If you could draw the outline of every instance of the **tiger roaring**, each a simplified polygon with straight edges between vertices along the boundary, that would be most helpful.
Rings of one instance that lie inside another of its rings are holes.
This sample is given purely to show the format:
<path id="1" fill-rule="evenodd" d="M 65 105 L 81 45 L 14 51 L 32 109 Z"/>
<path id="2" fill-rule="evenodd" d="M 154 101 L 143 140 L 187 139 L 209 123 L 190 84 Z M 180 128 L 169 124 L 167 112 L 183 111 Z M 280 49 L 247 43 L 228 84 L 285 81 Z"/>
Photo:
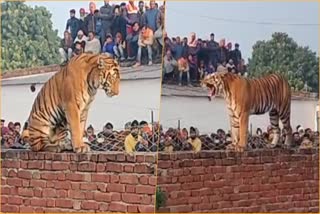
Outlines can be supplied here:
<path id="1" fill-rule="evenodd" d="M 291 90 L 287 80 L 279 74 L 271 74 L 262 78 L 250 79 L 223 70 L 219 72 L 209 75 L 202 80 L 201 85 L 203 87 L 209 89 L 209 100 L 214 96 L 221 92 L 226 101 L 229 114 L 233 144 L 235 147 L 236 151 L 243 151 L 247 144 L 248 124 L 250 115 L 260 115 L 269 112 L 270 120 L 273 130 L 274 137 L 271 143 L 271 147 L 275 147 L 279 143 L 280 136 L 279 119 L 280 119 L 286 132 L 285 146 L 290 146 L 292 141 L 292 130 L 290 122 L 291 100 Z"/>
<path id="2" fill-rule="evenodd" d="M 119 94 L 120 78 L 120 70 L 118 62 L 109 56 L 102 54 L 82 54 L 73 58 L 45 83 L 35 99 L 27 124 L 26 130 L 24 130 L 22 137 L 30 146 L 33 151 L 43 151 L 60 152 L 71 149 L 67 142 L 67 134 L 70 129 L 72 149 L 75 153 L 84 153 L 90 151 L 90 147 L 82 141 L 83 134 L 85 129 L 89 108 L 99 88 L 104 90 L 107 96 L 112 97 Z"/>

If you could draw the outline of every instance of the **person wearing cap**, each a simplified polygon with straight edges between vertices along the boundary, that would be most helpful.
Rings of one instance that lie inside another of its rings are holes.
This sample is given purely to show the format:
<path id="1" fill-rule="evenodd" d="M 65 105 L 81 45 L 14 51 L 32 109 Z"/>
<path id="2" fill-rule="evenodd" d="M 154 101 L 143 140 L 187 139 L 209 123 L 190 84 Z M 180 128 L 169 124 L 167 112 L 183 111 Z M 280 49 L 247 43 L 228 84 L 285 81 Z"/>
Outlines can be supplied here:
<path id="1" fill-rule="evenodd" d="M 99 35 L 101 38 L 101 42 L 102 44 L 106 41 L 105 40 L 106 35 L 111 33 L 111 29 L 113 17 L 113 7 L 109 4 L 110 0 L 104 0 L 104 4 L 100 9 L 100 17 L 102 21 L 102 31 Z"/>
<path id="2" fill-rule="evenodd" d="M 88 33 L 88 32 L 85 25 L 84 20 L 86 16 L 86 13 L 84 8 L 80 8 L 79 12 L 80 16 L 79 21 L 79 30 L 82 30 L 87 37 Z"/>
<path id="3" fill-rule="evenodd" d="M 85 33 L 81 30 L 79 30 L 77 34 L 77 36 L 75 40 L 74 39 L 74 43 L 79 42 L 85 42 L 86 43 L 88 39 L 84 34 Z"/>
<path id="4" fill-rule="evenodd" d="M 187 142 L 187 143 L 191 144 L 193 151 L 196 153 L 200 152 L 201 150 L 202 143 L 198 136 L 199 135 L 199 131 L 195 128 L 194 127 L 190 127 L 190 132 L 189 130 L 190 136 L 190 137 Z"/>
<path id="5" fill-rule="evenodd" d="M 74 9 L 71 9 L 70 12 L 70 17 L 67 21 L 66 25 L 66 29 L 64 30 L 68 30 L 70 27 L 71 36 L 74 41 L 80 28 L 80 24 L 78 19 L 75 17 L 75 13 L 76 13 Z"/>
<path id="6" fill-rule="evenodd" d="M 127 136 L 126 136 L 124 144 L 126 153 L 131 154 L 136 151 L 136 147 L 138 143 L 142 143 L 144 145 L 148 145 L 148 143 L 147 141 L 143 139 L 141 135 L 139 135 L 139 124 L 137 120 L 134 120 L 131 124 L 131 131 L 129 135 Z"/>
<path id="7" fill-rule="evenodd" d="M 210 34 L 210 39 L 208 43 L 209 53 L 210 51 L 209 58 L 209 59 L 214 67 L 217 68 L 218 57 L 218 53 L 219 43 L 215 41 L 215 34 L 213 33 Z"/>
<path id="8" fill-rule="evenodd" d="M 108 124 L 107 122 L 103 128 L 103 131 L 98 134 L 98 136 L 99 138 L 103 136 L 106 138 L 110 139 L 114 139 L 115 137 L 113 133 L 113 126 L 109 121 Z"/>
<path id="9" fill-rule="evenodd" d="M 242 55 L 240 50 L 239 49 L 239 44 L 237 43 L 235 43 L 235 48 L 232 52 L 232 57 L 234 64 L 239 72 L 239 70 L 241 70 L 239 66 L 241 65 Z"/>

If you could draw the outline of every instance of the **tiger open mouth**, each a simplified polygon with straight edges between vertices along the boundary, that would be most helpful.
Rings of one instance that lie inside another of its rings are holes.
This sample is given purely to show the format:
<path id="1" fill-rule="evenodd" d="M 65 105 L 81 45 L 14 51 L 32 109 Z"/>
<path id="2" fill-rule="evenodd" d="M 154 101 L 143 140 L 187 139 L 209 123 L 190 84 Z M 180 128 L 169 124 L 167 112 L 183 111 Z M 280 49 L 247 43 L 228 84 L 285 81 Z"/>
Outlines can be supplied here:
<path id="1" fill-rule="evenodd" d="M 213 85 L 207 84 L 208 92 L 208 98 L 210 102 L 213 96 L 214 98 L 216 95 L 216 89 Z"/>

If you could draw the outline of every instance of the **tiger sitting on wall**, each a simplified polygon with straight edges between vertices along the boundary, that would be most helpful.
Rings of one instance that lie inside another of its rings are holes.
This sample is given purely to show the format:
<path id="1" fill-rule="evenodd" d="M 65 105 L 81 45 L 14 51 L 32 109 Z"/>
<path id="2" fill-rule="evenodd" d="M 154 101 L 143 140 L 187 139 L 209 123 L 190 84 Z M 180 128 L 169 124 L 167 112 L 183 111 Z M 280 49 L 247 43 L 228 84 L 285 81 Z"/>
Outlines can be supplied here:
<path id="1" fill-rule="evenodd" d="M 207 76 L 201 83 L 202 87 L 209 89 L 209 100 L 214 96 L 220 93 L 223 95 L 226 101 L 229 114 L 232 136 L 232 144 L 236 151 L 243 151 L 247 144 L 249 116 L 254 114 L 257 115 L 263 114 L 269 111 L 270 120 L 273 131 L 273 138 L 271 143 L 271 147 L 275 147 L 279 143 L 280 136 L 279 119 L 280 119 L 286 131 L 285 145 L 290 147 L 292 140 L 292 130 L 290 122 L 291 100 L 291 90 L 287 80 L 279 74 L 272 74 L 264 77 L 253 79 L 245 78 L 227 71 L 223 70 Z"/>
<path id="2" fill-rule="evenodd" d="M 89 54 L 85 53 L 74 57 L 44 84 L 37 96 L 35 100 L 27 122 L 27 126 L 23 133 L 22 139 L 30 145 L 31 150 L 36 151 L 43 151 L 60 152 L 71 149 L 68 143 L 67 134 L 70 130 L 72 148 L 75 153 L 84 153 L 90 151 L 90 147 L 83 142 L 82 138 L 86 125 L 89 109 L 98 89 L 103 89 L 108 97 L 112 97 L 119 94 L 120 76 L 120 70 L 118 62 L 109 56 L 104 54 Z"/>

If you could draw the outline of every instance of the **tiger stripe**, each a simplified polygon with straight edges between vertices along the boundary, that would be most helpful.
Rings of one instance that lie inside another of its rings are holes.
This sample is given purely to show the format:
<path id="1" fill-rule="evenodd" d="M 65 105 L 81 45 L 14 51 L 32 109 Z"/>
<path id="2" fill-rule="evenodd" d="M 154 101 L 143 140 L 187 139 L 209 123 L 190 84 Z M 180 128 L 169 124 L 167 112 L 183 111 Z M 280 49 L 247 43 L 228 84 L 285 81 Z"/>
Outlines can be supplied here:
<path id="1" fill-rule="evenodd" d="M 70 130 L 73 149 L 77 152 L 84 152 L 89 150 L 88 146 L 82 142 L 82 137 L 85 127 L 90 106 L 94 99 L 98 89 L 103 89 L 109 97 L 111 97 L 119 94 L 120 75 L 120 71 L 118 62 L 109 56 L 102 54 L 81 54 L 80 56 L 74 57 L 44 84 L 37 96 L 33 104 L 28 120 L 26 129 L 23 133 L 22 139 L 26 139 L 33 151 L 47 151 L 60 152 L 65 149 L 64 143 L 66 140 L 68 130 Z"/>
<path id="2" fill-rule="evenodd" d="M 250 79 L 225 71 L 215 73 L 204 78 L 200 85 L 207 88 L 215 94 L 220 93 L 222 94 L 226 101 L 230 119 L 230 123 L 233 142 L 241 152 L 247 143 L 248 125 L 250 115 L 260 115 L 269 112 L 269 116 L 274 135 L 272 143 L 273 146 L 277 145 L 280 135 L 279 120 L 281 121 L 286 132 L 285 145 L 291 146 L 292 136 L 292 130 L 290 122 L 291 106 L 291 89 L 287 80 L 282 75 L 275 73 L 259 78 Z"/>

